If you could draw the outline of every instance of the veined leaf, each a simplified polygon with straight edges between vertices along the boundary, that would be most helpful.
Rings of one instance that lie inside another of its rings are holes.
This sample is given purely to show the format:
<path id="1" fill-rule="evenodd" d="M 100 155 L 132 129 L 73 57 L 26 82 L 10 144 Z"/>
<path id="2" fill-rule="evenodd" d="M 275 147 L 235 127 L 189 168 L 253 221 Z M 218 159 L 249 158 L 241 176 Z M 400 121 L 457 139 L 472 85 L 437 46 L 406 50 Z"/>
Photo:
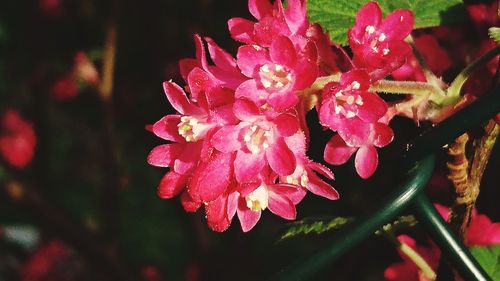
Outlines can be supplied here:
<path id="1" fill-rule="evenodd" d="M 382 10 L 385 15 L 396 9 L 409 9 L 414 13 L 415 19 L 415 28 L 421 28 L 437 26 L 444 24 L 450 24 L 462 21 L 465 17 L 464 7 L 462 0 L 380 0 L 378 2 Z M 335 42 L 343 45 L 347 45 L 347 31 L 354 25 L 356 14 L 360 7 L 370 1 L 367 0 L 308 0 L 308 5 L 307 10 L 310 21 L 320 23 L 323 28 L 330 34 L 330 38 Z"/>
<path id="2" fill-rule="evenodd" d="M 339 229 L 353 220 L 352 218 L 341 217 L 337 217 L 330 220 L 319 220 L 307 219 L 300 221 L 294 222 L 281 237 L 279 240 L 280 241 L 301 235 L 314 234 L 319 234 L 336 229 Z"/>
<path id="3" fill-rule="evenodd" d="M 470 248 L 473 255 L 484 269 L 489 276 L 494 280 L 500 280 L 500 245 L 492 245 L 494 246 L 480 247 L 474 247 Z"/>

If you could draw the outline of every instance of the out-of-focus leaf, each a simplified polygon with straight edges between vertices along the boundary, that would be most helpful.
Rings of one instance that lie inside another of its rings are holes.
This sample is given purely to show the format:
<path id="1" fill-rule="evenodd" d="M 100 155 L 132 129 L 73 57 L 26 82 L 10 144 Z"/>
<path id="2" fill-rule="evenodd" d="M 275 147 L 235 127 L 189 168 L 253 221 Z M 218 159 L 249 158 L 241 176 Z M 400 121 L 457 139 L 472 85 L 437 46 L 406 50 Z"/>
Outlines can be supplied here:
<path id="1" fill-rule="evenodd" d="M 470 248 L 473 255 L 486 272 L 488 273 L 493 280 L 500 280 L 500 245 L 492 245 L 494 246 L 480 247 L 474 247 Z"/>
<path id="2" fill-rule="evenodd" d="M 380 0 L 378 2 L 384 14 L 387 14 L 396 9 L 409 9 L 414 13 L 415 19 L 415 28 L 423 28 L 455 23 L 463 21 L 465 17 L 463 2 L 460 0 L 435 0 L 431 1 L 425 0 Z M 335 42 L 343 45 L 347 44 L 347 30 L 354 25 L 356 14 L 360 7 L 370 1 L 366 0 L 309 0 L 307 10 L 310 21 L 320 23 L 325 30 L 330 34 L 330 38 Z"/>

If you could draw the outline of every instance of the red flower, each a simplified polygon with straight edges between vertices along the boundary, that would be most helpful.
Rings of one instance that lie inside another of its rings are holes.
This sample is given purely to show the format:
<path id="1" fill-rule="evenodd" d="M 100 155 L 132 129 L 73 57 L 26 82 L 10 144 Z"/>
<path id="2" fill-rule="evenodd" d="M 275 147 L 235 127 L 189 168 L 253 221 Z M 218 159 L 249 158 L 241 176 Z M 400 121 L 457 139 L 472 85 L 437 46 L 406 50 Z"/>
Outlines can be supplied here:
<path id="1" fill-rule="evenodd" d="M 0 152 L 5 160 L 11 165 L 19 169 L 25 168 L 31 161 L 34 155 L 37 139 L 32 124 L 22 118 L 18 112 L 13 109 L 9 109 L 4 114 L 1 121 L 0 148 Z"/>
<path id="2" fill-rule="evenodd" d="M 244 75 L 252 79 L 244 82 L 236 89 L 236 97 L 245 97 L 254 101 L 257 105 L 262 106 L 267 103 L 277 110 L 282 111 L 294 106 L 298 103 L 297 91 L 308 87 L 316 80 L 318 72 L 316 47 L 311 43 L 307 44 L 303 49 L 297 49 L 288 37 L 280 36 L 273 40 L 269 50 L 255 45 L 246 45 L 239 48 L 237 58 L 238 65 Z"/>
<path id="3" fill-rule="evenodd" d="M 376 93 L 368 92 L 370 81 L 368 74 L 362 70 L 353 70 L 341 75 L 340 83 L 331 83 L 324 88 L 323 99 L 319 111 L 320 123 L 338 133 L 328 143 L 325 148 L 324 157 L 327 162 L 334 165 L 344 164 L 356 152 L 355 166 L 358 173 L 364 179 L 368 178 L 374 173 L 378 163 L 378 155 L 375 147 L 384 147 L 393 140 L 393 131 L 381 119 L 387 112 L 387 104 Z"/>
<path id="4" fill-rule="evenodd" d="M 299 122 L 296 116 L 290 113 L 283 113 L 271 118 L 263 114 L 264 113 L 251 102 L 246 100 L 239 99 L 235 102 L 234 109 L 234 113 L 240 121 L 237 125 L 226 126 L 219 129 L 212 138 L 212 145 L 218 150 L 225 153 L 231 153 L 236 151 L 236 158 L 234 162 L 235 176 L 237 181 L 241 183 L 250 181 L 261 172 L 264 167 L 269 166 L 276 173 L 281 176 L 286 176 L 292 174 L 296 167 L 296 160 L 295 156 L 286 143 L 285 138 L 295 134 L 299 129 Z"/>
<path id="5" fill-rule="evenodd" d="M 357 67 L 366 68 L 372 77 L 377 80 L 386 76 L 391 72 L 401 66 L 404 62 L 407 54 L 411 52 L 411 47 L 403 40 L 409 35 L 413 28 L 414 19 L 411 11 L 407 10 L 397 10 L 388 15 L 383 21 L 382 18 L 382 11 L 376 2 L 369 2 L 358 11 L 355 26 L 348 31 L 348 35 L 349 43 L 354 54 L 354 61 Z"/>
<path id="6" fill-rule="evenodd" d="M 64 260 L 70 257 L 70 250 L 63 244 L 60 241 L 54 240 L 40 247 L 31 255 L 26 263 L 21 267 L 20 271 L 21 281 L 28 281 L 53 280 L 57 279 L 57 280 L 67 280 L 63 277 L 60 279 L 56 276 L 62 275 L 63 270 L 61 268 L 63 265 Z"/>

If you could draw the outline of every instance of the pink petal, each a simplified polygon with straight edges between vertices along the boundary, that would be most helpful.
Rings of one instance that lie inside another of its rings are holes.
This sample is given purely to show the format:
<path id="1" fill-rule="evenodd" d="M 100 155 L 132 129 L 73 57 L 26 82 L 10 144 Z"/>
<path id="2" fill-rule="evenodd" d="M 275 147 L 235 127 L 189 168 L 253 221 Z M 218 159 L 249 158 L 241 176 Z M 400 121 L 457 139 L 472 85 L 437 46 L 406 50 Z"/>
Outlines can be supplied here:
<path id="1" fill-rule="evenodd" d="M 239 48 L 237 54 L 237 62 L 238 66 L 243 74 L 248 77 L 253 77 L 257 72 L 259 67 L 269 62 L 268 54 L 267 50 L 263 48 L 256 45 L 245 45 L 240 47 Z"/>
<path id="2" fill-rule="evenodd" d="M 360 95 L 363 101 L 363 105 L 358 107 L 358 117 L 363 121 L 371 123 L 375 122 L 385 115 L 388 107 L 385 101 L 376 94 L 371 92 L 361 92 Z"/>
<path id="3" fill-rule="evenodd" d="M 223 153 L 216 153 L 209 161 L 200 163 L 191 178 L 191 180 L 188 186 L 188 190 L 191 197 L 196 201 L 210 202 L 214 200 L 222 194 L 230 184 L 231 180 L 232 170 L 233 154 Z"/>
<path id="4" fill-rule="evenodd" d="M 342 74 L 340 84 L 344 87 L 350 86 L 352 82 L 357 81 L 360 85 L 359 91 L 366 91 L 369 89 L 370 83 L 371 78 L 365 70 L 357 69 L 347 72 Z"/>
<path id="5" fill-rule="evenodd" d="M 211 88 L 215 86 L 215 84 L 207 72 L 198 67 L 195 67 L 189 74 L 187 78 L 188 78 L 188 83 L 192 96 L 192 98 L 197 99 L 200 92 L 205 92 L 206 90 Z"/>
<path id="6" fill-rule="evenodd" d="M 238 204 L 237 213 L 240 223 L 241 227 L 244 232 L 248 232 L 249 231 L 256 225 L 259 220 L 261 216 L 261 211 L 253 211 L 246 206 L 246 202 L 244 198 L 243 197 L 239 200 Z"/>
<path id="7" fill-rule="evenodd" d="M 175 159 L 174 164 L 174 171 L 180 174 L 190 174 L 197 164 L 200 158 L 200 154 L 202 147 L 203 142 L 199 141 L 195 143 L 187 143 L 185 147 L 183 152 Z"/>
<path id="8" fill-rule="evenodd" d="M 216 66 L 226 71 L 233 72 L 238 71 L 236 63 L 236 60 L 228 53 L 217 45 L 211 38 L 207 37 L 205 39 L 207 43 L 209 52 L 212 60 Z"/>
<path id="9" fill-rule="evenodd" d="M 260 106 L 264 105 L 269 94 L 268 92 L 264 90 L 259 88 L 255 79 L 251 79 L 244 82 L 236 89 L 235 96 L 237 98 L 242 98 L 250 100 L 257 105 Z"/>
<path id="10" fill-rule="evenodd" d="M 296 92 L 290 91 L 285 91 L 283 92 L 276 92 L 270 95 L 267 99 L 268 103 L 272 106 L 272 108 L 279 112 L 285 111 L 286 110 L 297 105 L 299 99 L 295 93 Z"/>
<path id="11" fill-rule="evenodd" d="M 372 128 L 370 124 L 363 121 L 356 117 L 348 119 L 343 119 L 338 129 L 339 134 L 348 146 L 355 147 L 359 147 L 369 142 L 370 132 Z"/>
<path id="12" fill-rule="evenodd" d="M 314 194 L 318 195 L 331 200 L 335 200 L 339 199 L 339 195 L 337 191 L 330 185 L 325 182 L 315 174 L 311 172 L 307 174 L 309 179 L 308 185 L 305 187 Z"/>
<path id="13" fill-rule="evenodd" d="M 248 3 L 248 7 L 251 14 L 258 20 L 265 16 L 272 13 L 272 8 L 273 8 L 269 0 L 249 0 Z"/>
<path id="14" fill-rule="evenodd" d="M 271 169 L 275 172 L 280 176 L 285 176 L 289 175 L 293 173 L 296 167 L 296 159 L 293 153 L 288 147 L 282 138 L 277 138 L 274 143 L 267 148 L 266 153 L 266 157 Z"/>
<path id="15" fill-rule="evenodd" d="M 278 64 L 289 68 L 294 66 L 296 62 L 296 51 L 294 46 L 292 42 L 287 37 L 283 36 L 279 36 L 274 39 L 270 47 L 270 56 L 273 62 Z"/>
<path id="16" fill-rule="evenodd" d="M 245 44 L 253 44 L 253 39 L 252 41 L 251 35 L 253 32 L 254 25 L 255 23 L 251 21 L 245 19 L 239 18 L 233 18 L 228 21 L 228 27 L 232 38 L 235 40 Z"/>
<path id="17" fill-rule="evenodd" d="M 276 193 L 273 192 L 275 191 L 270 190 L 269 195 L 269 200 L 268 207 L 271 212 L 285 219 L 290 220 L 294 220 L 296 217 L 296 211 L 295 206 L 290 199 L 289 200 L 286 196 Z"/>
<path id="18" fill-rule="evenodd" d="M 299 129 L 299 121 L 297 117 L 297 116 L 288 113 L 284 113 L 284 114 L 279 115 L 274 121 L 280 134 L 285 137 L 291 136 L 296 133 Z"/>
<path id="19" fill-rule="evenodd" d="M 230 221 L 227 216 L 227 197 L 223 195 L 217 197 L 214 201 L 210 202 L 205 205 L 206 216 L 208 225 L 211 229 L 218 232 L 222 232 L 226 230 L 230 225 Z"/>
<path id="20" fill-rule="evenodd" d="M 254 121 L 258 118 L 260 114 L 260 110 L 259 109 L 254 103 L 248 100 L 239 98 L 235 102 L 233 108 L 235 114 L 237 118 L 243 121 L 247 121 L 250 122 Z"/>
<path id="21" fill-rule="evenodd" d="M 184 115 L 197 115 L 202 113 L 201 109 L 193 105 L 188 99 L 181 87 L 176 84 L 172 82 L 164 82 L 163 85 L 167 98 L 173 107 L 180 113 Z"/>
<path id="22" fill-rule="evenodd" d="M 366 179 L 372 176 L 376 169 L 378 164 L 378 154 L 374 146 L 368 145 L 370 146 L 362 146 L 358 151 L 355 158 L 355 167 L 358 174 L 361 178 Z"/>
<path id="23" fill-rule="evenodd" d="M 194 35 L 194 36 L 196 51 L 196 57 L 198 61 L 199 66 L 200 66 L 205 70 L 207 70 L 208 62 L 207 63 L 206 53 L 203 41 L 201 37 L 197 34 Z"/>
<path id="24" fill-rule="evenodd" d="M 208 123 L 217 124 L 218 126 L 222 126 L 227 125 L 239 123 L 239 121 L 234 114 L 233 107 L 232 103 L 227 105 L 221 106 L 213 109 L 209 111 L 209 117 L 207 120 Z"/>
<path id="25" fill-rule="evenodd" d="M 160 181 L 157 192 L 158 196 L 163 199 L 169 199 L 174 197 L 181 192 L 184 188 L 186 184 L 188 177 L 179 174 L 172 171 L 166 173 L 164 177 Z"/>
<path id="26" fill-rule="evenodd" d="M 382 123 L 377 123 L 373 125 L 374 136 L 373 137 L 373 145 L 377 147 L 383 147 L 390 143 L 393 140 L 394 136 L 393 130 L 387 125 Z"/>
<path id="27" fill-rule="evenodd" d="M 147 162 L 151 165 L 161 167 L 171 167 L 174 161 L 182 152 L 184 148 L 184 145 L 176 144 L 166 144 L 160 145 L 155 147 L 149 154 L 147 158 Z"/>
<path id="28" fill-rule="evenodd" d="M 329 142 L 326 144 L 324 152 L 324 158 L 327 163 L 334 165 L 341 165 L 347 162 L 357 149 L 356 147 L 350 147 L 343 141 L 341 137 L 337 134 L 331 138 Z"/>
<path id="29" fill-rule="evenodd" d="M 180 73 L 183 79 L 187 82 L 189 80 L 187 78 L 189 73 L 196 67 L 201 66 L 198 64 L 198 60 L 189 58 L 185 59 L 181 59 L 179 62 Z"/>
<path id="30" fill-rule="evenodd" d="M 357 29 L 360 34 L 364 34 L 367 26 L 371 26 L 378 27 L 382 18 L 382 12 L 378 4 L 374 2 L 369 2 L 359 10 L 356 16 L 356 23 L 354 28 Z"/>
<path id="31" fill-rule="evenodd" d="M 186 189 L 181 195 L 180 200 L 181 198 L 181 203 L 185 211 L 188 212 L 194 213 L 195 212 L 198 210 L 202 203 L 201 201 L 199 202 L 195 202 L 190 196 Z"/>
<path id="32" fill-rule="evenodd" d="M 266 163 L 264 157 L 264 153 L 257 153 L 255 154 L 251 153 L 247 153 L 240 150 L 237 154 L 234 164 L 234 171 L 236 179 L 239 183 L 249 182 L 255 179 L 258 173 L 260 173 L 264 167 Z"/>
<path id="33" fill-rule="evenodd" d="M 159 137 L 166 140 L 176 142 L 185 142 L 185 139 L 179 135 L 178 130 L 178 125 L 180 122 L 180 115 L 167 115 L 155 123 L 152 128 L 154 134 Z"/>
<path id="34" fill-rule="evenodd" d="M 234 102 L 234 91 L 230 89 L 223 87 L 218 86 L 220 87 L 214 87 L 206 91 L 206 98 L 210 108 L 214 108 L 217 107 L 224 105 L 230 104 Z"/>
<path id="35" fill-rule="evenodd" d="M 310 87 L 316 79 L 318 75 L 319 70 L 315 59 L 314 61 L 310 60 L 305 60 L 301 59 L 295 66 L 294 69 L 294 76 L 295 80 L 293 86 L 294 90 L 301 90 Z"/>
<path id="36" fill-rule="evenodd" d="M 233 126 L 225 126 L 219 129 L 214 135 L 211 140 L 211 144 L 218 150 L 224 153 L 227 153 L 241 149 L 241 142 L 239 136 L 241 130 L 241 126 L 235 125 Z"/>
<path id="37" fill-rule="evenodd" d="M 297 33 L 305 30 L 308 24 L 306 14 L 306 4 L 304 0 L 287 0 L 287 9 L 285 12 L 285 18 L 288 25 L 292 33 Z"/>
<path id="38" fill-rule="evenodd" d="M 235 214 L 238 206 L 238 203 L 240 195 L 238 192 L 232 192 L 228 195 L 227 204 L 227 218 L 231 221 Z"/>
<path id="39" fill-rule="evenodd" d="M 322 175 L 331 180 L 334 180 L 334 175 L 332 171 L 328 168 L 321 164 L 311 161 L 307 164 L 307 167 L 316 172 Z"/>
<path id="40" fill-rule="evenodd" d="M 409 35 L 413 28 L 414 20 L 413 13 L 409 10 L 404 10 L 395 10 L 385 18 L 380 27 L 379 31 L 383 33 L 387 36 L 388 40 L 403 40 Z"/>
<path id="41" fill-rule="evenodd" d="M 304 188 L 295 185 L 287 184 L 274 184 L 268 186 L 272 191 L 272 192 L 285 196 L 295 205 L 297 205 L 305 196 L 307 192 Z"/>

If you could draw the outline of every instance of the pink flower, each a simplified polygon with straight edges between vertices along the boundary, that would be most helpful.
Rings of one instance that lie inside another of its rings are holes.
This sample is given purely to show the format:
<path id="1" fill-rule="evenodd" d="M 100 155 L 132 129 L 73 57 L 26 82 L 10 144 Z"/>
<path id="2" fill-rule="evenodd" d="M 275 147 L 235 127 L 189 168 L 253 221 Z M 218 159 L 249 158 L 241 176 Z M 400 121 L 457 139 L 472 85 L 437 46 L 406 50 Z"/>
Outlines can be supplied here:
<path id="1" fill-rule="evenodd" d="M 306 155 L 306 148 L 304 132 L 300 131 L 295 134 L 285 139 L 287 144 L 294 153 L 297 160 L 296 170 L 291 175 L 280 178 L 280 182 L 297 185 L 302 187 L 317 195 L 333 200 L 339 199 L 339 194 L 332 186 L 321 179 L 316 173 L 320 174 L 330 180 L 334 179 L 333 173 L 327 168 L 322 165 L 311 160 Z"/>
<path id="2" fill-rule="evenodd" d="M 369 2 L 358 11 L 355 26 L 348 31 L 348 35 L 349 43 L 354 54 L 354 61 L 357 67 L 366 68 L 372 77 L 377 80 L 386 76 L 391 72 L 401 66 L 404 62 L 407 54 L 411 52 L 411 47 L 403 40 L 409 35 L 413 28 L 413 16 L 410 10 L 397 10 L 388 15 L 383 21 L 382 18 L 382 11 L 376 2 Z"/>
<path id="3" fill-rule="evenodd" d="M 255 102 L 257 105 L 262 106 L 267 103 L 272 106 L 275 110 L 282 111 L 294 106 L 298 103 L 299 98 L 296 94 L 297 91 L 307 88 L 316 80 L 318 72 L 316 48 L 312 42 L 305 45 L 304 49 L 297 49 L 289 38 L 283 36 L 279 36 L 273 40 L 269 50 L 256 45 L 246 45 L 239 48 L 237 56 L 238 65 L 244 75 L 251 78 L 240 85 L 236 90 L 236 97 L 245 97 Z"/>
<path id="4" fill-rule="evenodd" d="M 1 123 L 0 144 L 0 152 L 5 160 L 11 165 L 19 169 L 23 169 L 31 162 L 35 152 L 35 148 L 37 140 L 32 124 L 21 117 L 17 111 L 13 109 L 8 109 L 2 117 Z"/>
<path id="5" fill-rule="evenodd" d="M 208 176 L 211 170 L 227 163 L 227 156 L 211 152 L 210 137 L 214 129 L 235 119 L 232 113 L 231 100 L 227 100 L 228 105 L 223 105 L 213 108 L 203 108 L 187 98 L 183 90 L 177 85 L 171 82 L 165 82 L 164 87 L 168 100 L 180 115 L 167 115 L 153 125 L 152 129 L 155 135 L 173 143 L 156 146 L 150 153 L 148 157 L 148 163 L 155 166 L 172 168 L 161 181 L 158 190 L 159 196 L 163 198 L 171 198 L 183 191 L 189 179 L 190 181 L 190 192 L 189 197 L 183 196 L 199 202 L 206 202 L 215 199 L 226 187 L 215 183 L 210 190 L 201 189 L 201 180 Z M 226 164 L 225 168 L 226 174 L 230 173 Z M 201 159 L 203 164 L 198 165 Z M 212 180 L 217 178 L 208 178 Z M 210 194 L 215 192 L 219 194 Z"/>
<path id="6" fill-rule="evenodd" d="M 240 18 L 233 18 L 228 21 L 229 30 L 233 39 L 246 44 L 265 46 L 270 46 L 275 38 L 279 36 L 287 36 L 304 35 L 308 25 L 306 14 L 306 5 L 304 0 L 291 0 L 287 1 L 287 9 L 284 9 L 281 1 L 275 1 L 273 6 L 268 0 L 249 0 L 248 5 L 250 13 L 259 21 L 255 22 Z"/>
<path id="7" fill-rule="evenodd" d="M 368 91 L 370 83 L 370 79 L 367 73 L 362 70 L 353 70 L 342 74 L 340 83 L 331 83 L 326 86 L 323 93 L 323 99 L 319 111 L 320 123 L 338 133 L 328 143 L 325 148 L 324 157 L 327 162 L 334 165 L 344 164 L 356 151 L 355 169 L 361 177 L 365 179 L 370 177 L 374 172 L 378 164 L 378 155 L 375 147 L 384 147 L 393 140 L 393 133 L 389 126 L 379 121 L 387 113 L 387 104 L 376 94 Z"/>
<path id="8" fill-rule="evenodd" d="M 238 99 L 234 105 L 234 112 L 236 116 L 240 121 L 238 124 L 225 126 L 219 129 L 214 135 L 212 139 L 212 145 L 218 150 L 224 153 L 229 153 L 236 152 L 236 157 L 234 162 L 235 176 L 237 182 L 241 183 L 250 181 L 262 171 L 264 167 L 269 166 L 276 173 L 281 176 L 286 176 L 292 174 L 296 167 L 296 160 L 295 156 L 286 143 L 285 138 L 295 134 L 299 129 L 299 122 L 296 116 L 292 113 L 281 113 L 274 117 L 268 117 L 254 104 L 248 100 Z"/>
<path id="9" fill-rule="evenodd" d="M 500 222 L 492 223 L 487 216 L 479 214 L 474 210 L 468 230 L 467 229 L 465 244 L 468 246 L 484 246 L 500 244 Z M 403 262 L 397 263 L 390 266 L 385 270 L 384 275 L 387 280 L 396 281 L 431 281 L 424 277 L 420 270 L 407 256 L 400 252 Z M 401 243 L 405 243 L 416 251 L 436 273 L 439 264 L 440 254 L 440 250 L 436 245 L 432 243 L 427 247 L 420 246 L 416 244 L 415 240 L 405 235 L 401 235 L 397 237 Z M 435 206 L 443 218 L 447 220 L 449 216 L 448 208 L 435 203 Z"/>

